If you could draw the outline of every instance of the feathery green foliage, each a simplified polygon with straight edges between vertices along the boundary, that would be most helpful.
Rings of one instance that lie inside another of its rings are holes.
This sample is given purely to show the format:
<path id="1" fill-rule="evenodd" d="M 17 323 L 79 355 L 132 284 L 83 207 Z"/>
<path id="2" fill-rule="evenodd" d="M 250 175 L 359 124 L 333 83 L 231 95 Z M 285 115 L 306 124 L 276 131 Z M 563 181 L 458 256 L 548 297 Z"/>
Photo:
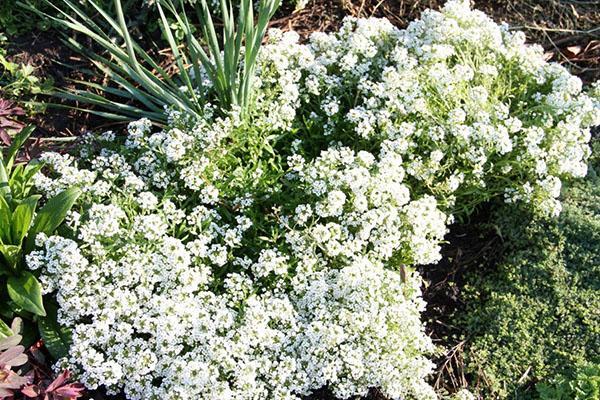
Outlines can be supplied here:
<path id="1" fill-rule="evenodd" d="M 483 271 L 470 277 L 465 298 L 467 309 L 460 322 L 469 341 L 467 352 L 468 370 L 483 382 L 490 383 L 483 393 L 494 398 L 545 399 L 595 399 L 598 392 L 598 366 L 600 362 L 600 227 L 600 180 L 597 175 L 599 165 L 595 165 L 586 181 L 576 184 L 566 191 L 563 211 L 558 222 L 532 219 L 528 213 L 508 206 L 499 216 L 497 223 L 505 241 L 504 258 L 495 271 Z M 599 153 L 596 145 L 594 161 Z"/>

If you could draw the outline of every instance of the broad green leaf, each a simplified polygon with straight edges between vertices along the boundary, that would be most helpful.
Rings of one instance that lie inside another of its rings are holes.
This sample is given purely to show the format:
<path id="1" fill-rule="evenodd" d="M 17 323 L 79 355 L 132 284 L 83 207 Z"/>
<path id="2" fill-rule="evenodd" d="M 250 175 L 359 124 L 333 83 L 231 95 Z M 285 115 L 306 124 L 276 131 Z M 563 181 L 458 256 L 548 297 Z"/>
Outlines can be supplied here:
<path id="1" fill-rule="evenodd" d="M 4 244 L 0 244 L 0 253 L 3 257 L 6 262 L 12 270 L 12 273 L 16 268 L 21 255 L 21 246 L 19 245 Z"/>
<path id="2" fill-rule="evenodd" d="M 18 164 L 13 167 L 11 173 L 10 171 L 9 184 L 12 188 L 14 182 L 19 182 L 22 180 L 22 176 L 24 169 L 24 165 L 22 164 Z"/>
<path id="3" fill-rule="evenodd" d="M 12 217 L 11 231 L 12 233 L 12 244 L 20 246 L 28 232 L 32 222 L 37 204 L 38 200 L 42 196 L 36 195 L 35 196 L 31 196 L 25 199 L 17 206 L 13 212 Z"/>
<path id="4" fill-rule="evenodd" d="M 1 339 L 12 336 L 13 334 L 13 332 L 9 326 L 1 319 L 0 320 L 0 339 Z"/>
<path id="5" fill-rule="evenodd" d="M 39 319 L 38 323 L 40 334 L 46 347 L 55 359 L 59 359 L 67 355 L 72 342 L 71 339 L 71 330 L 66 327 L 60 325 L 57 321 L 57 308 L 55 304 L 48 304 L 47 308 L 48 316 Z"/>
<path id="6" fill-rule="evenodd" d="M 34 175 L 38 173 L 43 167 L 44 163 L 36 160 L 32 160 L 27 164 L 25 168 L 23 177 L 25 182 L 30 182 Z"/>
<path id="7" fill-rule="evenodd" d="M 7 170 L 5 165 L 3 159 L 0 159 L 0 196 L 4 195 L 8 195 L 10 193 L 9 178 Z"/>
<path id="8" fill-rule="evenodd" d="M 44 206 L 39 210 L 31 228 L 27 241 L 25 250 L 26 254 L 34 248 L 36 234 L 42 232 L 49 235 L 53 233 L 64 220 L 66 215 L 82 192 L 79 188 L 73 187 L 62 192 L 48 200 Z"/>
<path id="9" fill-rule="evenodd" d="M 41 290 L 41 285 L 35 276 L 28 272 L 24 272 L 19 276 L 12 276 L 8 278 L 7 287 L 10 298 L 19 306 L 28 311 L 40 316 L 46 316 L 46 312 L 43 305 Z"/>
<path id="10" fill-rule="evenodd" d="M 4 197 L 0 193 L 0 243 L 10 243 L 12 213 L 9 205 L 6 201 Z"/>
<path id="11" fill-rule="evenodd" d="M 26 164 L 21 164 L 14 167 L 10 177 L 9 184 L 14 198 L 24 198 L 28 196 L 33 184 L 32 177 L 40 171 L 44 164 L 33 160 Z"/>
<path id="12" fill-rule="evenodd" d="M 28 192 L 25 188 L 24 166 L 25 165 L 21 164 L 14 166 L 14 167 L 11 173 L 9 181 L 9 186 L 11 191 L 11 195 L 13 199 L 22 199 L 28 196 Z"/>
<path id="13" fill-rule="evenodd" d="M 13 302 L 8 299 L 6 299 L 6 297 L 5 293 L 2 293 L 2 305 L 3 305 L 0 309 L 0 318 L 2 318 L 5 320 L 12 320 L 14 317 L 14 313 L 11 304 L 13 304 Z M 5 292 L 7 288 L 1 287 L 0 288 L 0 292 Z M 5 278 L 1 279 L 4 283 Z"/>

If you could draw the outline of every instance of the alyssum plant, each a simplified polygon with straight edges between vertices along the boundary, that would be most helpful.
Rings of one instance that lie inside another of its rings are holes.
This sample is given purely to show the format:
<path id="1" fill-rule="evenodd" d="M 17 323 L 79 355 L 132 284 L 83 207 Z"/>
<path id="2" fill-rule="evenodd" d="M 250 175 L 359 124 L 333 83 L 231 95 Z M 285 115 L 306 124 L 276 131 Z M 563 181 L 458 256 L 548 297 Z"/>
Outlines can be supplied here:
<path id="1" fill-rule="evenodd" d="M 256 18 L 251 0 L 240 0 L 236 21 L 232 0 L 220 0 L 223 30 L 220 41 L 206 0 L 200 0 L 193 5 L 200 24 L 201 39 L 194 36 L 195 31 L 186 12 L 183 0 L 160 0 L 156 3 L 160 16 L 160 25 L 172 53 L 178 71 L 173 75 L 169 74 L 150 53 L 131 37 L 120 0 L 114 0 L 116 16 L 112 16 L 93 1 L 89 2 L 103 20 L 104 25 L 97 23 L 73 1 L 61 0 L 62 8 L 49 1 L 44 0 L 58 12 L 57 16 L 45 15 L 68 29 L 84 34 L 106 51 L 105 55 L 91 52 L 80 42 L 70 36 L 66 39 L 71 46 L 88 56 L 100 70 L 108 76 L 118 87 L 106 88 L 91 82 L 77 82 L 92 90 L 79 90 L 59 93 L 62 97 L 108 109 L 108 112 L 95 112 L 104 116 L 117 119 L 125 119 L 145 117 L 163 125 L 167 120 L 165 107 L 191 115 L 201 115 L 208 100 L 216 98 L 222 111 L 238 106 L 243 114 L 247 111 L 252 101 L 252 83 L 258 52 L 270 19 L 280 4 L 280 0 L 260 0 Z M 167 16 L 173 17 L 185 35 L 181 42 L 174 33 L 172 23 Z M 117 100 L 110 100 L 91 91 L 103 91 Z M 119 41 L 114 40 L 115 33 Z"/>

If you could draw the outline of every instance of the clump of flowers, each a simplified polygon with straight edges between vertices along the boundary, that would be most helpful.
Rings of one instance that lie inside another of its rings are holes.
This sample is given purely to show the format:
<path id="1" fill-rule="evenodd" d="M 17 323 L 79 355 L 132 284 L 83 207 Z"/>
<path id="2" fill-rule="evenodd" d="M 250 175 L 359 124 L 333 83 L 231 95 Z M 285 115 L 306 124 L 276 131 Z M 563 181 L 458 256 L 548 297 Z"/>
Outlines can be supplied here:
<path id="1" fill-rule="evenodd" d="M 324 140 L 339 141 L 381 151 L 394 151 L 402 158 L 412 189 L 432 194 L 449 211 L 460 215 L 469 212 L 476 204 L 501 194 L 507 202 L 523 201 L 548 214 L 557 214 L 560 210 L 559 196 L 562 179 L 585 176 L 587 169 L 586 160 L 589 154 L 590 127 L 600 123 L 597 103 L 583 93 L 581 81 L 559 65 L 544 62 L 542 47 L 525 45 L 523 32 L 510 32 L 507 26 L 496 24 L 482 12 L 471 10 L 468 1 L 451 1 L 439 12 L 430 10 L 402 31 L 383 21 L 348 19 L 338 34 L 314 33 L 310 43 L 316 61 L 307 67 L 301 94 L 305 104 L 298 109 L 310 122 L 310 126 L 321 131 Z"/>
<path id="2" fill-rule="evenodd" d="M 222 150 L 205 142 L 203 153 L 195 138 L 188 141 L 182 158 L 173 158 L 164 146 L 175 133 L 153 133 L 145 120 L 130 124 L 128 138 L 121 145 L 111 134 L 100 138 L 103 148 L 78 166 L 71 157 L 48 153 L 42 159 L 53 168 L 56 179 L 39 178 L 40 189 L 52 191 L 81 179 L 86 184 L 81 205 L 90 204 L 70 214 L 71 237 L 38 235 L 40 249 L 27 256 L 30 269 L 42 269 L 42 287 L 55 294 L 60 305 L 59 322 L 73 329 L 73 343 L 65 365 L 75 369 L 79 378 L 89 389 L 103 385 L 112 393 L 123 389 L 130 399 L 187 398 L 253 398 L 260 397 L 295 398 L 328 384 L 342 397 L 365 393 L 373 383 L 398 396 L 434 396 L 424 380 L 433 367 L 424 355 L 433 349 L 420 321 L 420 276 L 410 271 L 404 279 L 397 272 L 383 268 L 394 249 L 406 244 L 413 236 L 422 240 L 442 234 L 425 227 L 409 231 L 409 238 L 369 248 L 391 228 L 406 228 L 409 213 L 431 209 L 427 200 L 411 202 L 395 211 L 399 217 L 380 231 L 376 224 L 390 210 L 373 208 L 371 242 L 367 236 L 352 250 L 343 248 L 343 240 L 337 244 L 349 258 L 329 251 L 346 228 L 354 230 L 350 220 L 322 225 L 311 216 L 311 223 L 298 224 L 272 199 L 284 195 L 301 210 L 309 193 L 300 187 L 288 193 L 273 193 L 257 181 L 254 193 L 243 180 L 225 186 L 221 181 L 230 175 L 213 152 Z M 190 156 L 207 159 L 197 186 L 178 173 L 177 163 Z M 217 121 L 184 130 L 207 141 Z M 255 180 L 269 182 L 277 172 L 266 168 Z M 232 122 L 221 121 L 224 131 L 236 135 Z M 341 362 L 339 349 L 344 349 L 345 361 Z M 328 239 L 318 232 L 330 232 Z"/>
<path id="3" fill-rule="evenodd" d="M 427 357 L 435 350 L 419 318 L 424 306 L 420 293 L 421 280 L 413 267 L 439 261 L 441 242 L 453 217 L 466 215 L 475 205 L 495 197 L 524 202 L 551 214 L 557 212 L 561 179 L 584 175 L 590 124 L 598 123 L 598 104 L 582 93 L 579 82 L 560 67 L 546 64 L 537 48 L 524 45 L 520 34 L 511 33 L 462 1 L 450 1 L 441 12 L 428 12 L 402 32 L 384 20 L 348 20 L 337 34 L 315 34 L 308 45 L 297 44 L 297 34 L 274 32 L 259 57 L 255 106 L 250 119 L 241 119 L 235 109 L 224 117 L 208 104 L 201 119 L 171 112 L 168 127 L 155 132 L 147 119 L 131 123 L 124 139 L 111 132 L 85 139 L 77 161 L 73 156 L 49 153 L 42 156 L 51 173 L 35 178 L 38 189 L 49 196 L 75 184 L 84 191 L 68 218 L 68 231 L 60 236 L 38 235 L 37 249 L 26 258 L 30 269 L 38 270 L 45 290 L 57 296 L 60 323 L 74 331 L 70 354 L 58 364 L 71 368 L 88 388 L 105 387 L 109 393 L 124 392 L 128 399 L 296 399 L 326 385 L 340 398 L 365 395 L 370 387 L 380 387 L 389 397 L 421 400 L 437 398 L 426 380 L 434 365 Z"/>

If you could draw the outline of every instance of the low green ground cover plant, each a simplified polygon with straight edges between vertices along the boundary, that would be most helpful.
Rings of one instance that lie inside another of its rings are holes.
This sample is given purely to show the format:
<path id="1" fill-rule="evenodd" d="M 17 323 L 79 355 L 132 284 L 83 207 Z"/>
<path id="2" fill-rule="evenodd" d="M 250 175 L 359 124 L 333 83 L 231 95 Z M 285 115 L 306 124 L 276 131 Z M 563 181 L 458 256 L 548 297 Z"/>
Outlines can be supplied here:
<path id="1" fill-rule="evenodd" d="M 600 398 L 600 363 L 586 362 L 585 363 L 572 367 L 569 375 L 552 379 L 548 382 L 538 383 L 536 387 L 538 393 L 541 400 L 565 400 L 569 399 L 580 400 L 588 400 Z"/>
<path id="2" fill-rule="evenodd" d="M 498 214 L 497 223 L 505 242 L 504 258 L 495 271 L 473 275 L 465 299 L 467 310 L 461 325 L 468 339 L 467 358 L 470 372 L 482 383 L 484 396 L 496 396 L 500 398 L 581 399 L 594 399 L 599 397 L 600 345 L 600 209 L 600 182 L 598 176 L 600 163 L 595 162 L 587 180 L 567 188 L 563 202 L 563 212 L 558 220 L 547 221 L 532 217 L 529 212 L 509 207 Z M 598 145 L 594 161 L 598 160 Z"/>
<path id="3" fill-rule="evenodd" d="M 235 30 L 224 28 L 225 43 L 211 43 L 211 32 L 202 32 L 212 50 L 179 73 L 213 88 L 203 93 L 202 106 L 189 112 L 169 100 L 190 101 L 192 93 L 185 83 L 181 89 L 137 70 L 133 53 L 152 63 L 120 29 L 126 49 L 113 48 L 121 73 L 114 81 L 126 92 L 135 88 L 120 79 L 147 79 L 170 90 L 167 97 L 154 97 L 155 113 L 115 105 L 113 112 L 141 118 L 129 124 L 125 136 L 112 131 L 84 137 L 74 153 L 47 153 L 39 157 L 48 170 L 34 176 L 35 188 L 49 198 L 74 185 L 83 189 L 59 234 L 37 234 L 35 250 L 25 256 L 28 268 L 39 276 L 44 295 L 56 299 L 58 323 L 71 332 L 67 355 L 57 365 L 74 371 L 85 386 L 134 399 L 192 398 L 297 399 L 325 386 L 341 399 L 364 395 L 374 386 L 391 398 L 426 400 L 438 397 L 426 379 L 434 367 L 429 357 L 436 351 L 421 322 L 421 279 L 414 267 L 438 261 L 447 226 L 456 218 L 466 218 L 481 202 L 496 201 L 521 204 L 537 215 L 555 218 L 562 208 L 559 198 L 562 182 L 586 175 L 591 126 L 600 123 L 597 85 L 584 94 L 581 82 L 561 66 L 545 63 L 542 48 L 525 45 L 523 35 L 498 25 L 464 1 L 450 1 L 440 12 L 429 11 L 403 31 L 379 19 L 347 19 L 338 32 L 313 34 L 309 42 L 301 45 L 295 32 L 272 31 L 254 59 L 252 80 L 243 80 L 253 42 L 238 46 Z M 257 25 L 245 23 L 245 39 L 263 35 L 260 19 Z M 232 99 L 248 81 L 250 97 L 246 106 Z M 218 83 L 224 75 L 229 86 Z M 107 59 L 107 69 L 117 64 Z"/>
<path id="4" fill-rule="evenodd" d="M 7 59 L 5 53 L 0 48 L 0 95 L 6 99 L 18 99 L 39 94 L 48 94 L 52 86 L 52 81 L 47 79 L 43 80 L 36 76 L 34 68 L 30 65 L 15 63 Z"/>

